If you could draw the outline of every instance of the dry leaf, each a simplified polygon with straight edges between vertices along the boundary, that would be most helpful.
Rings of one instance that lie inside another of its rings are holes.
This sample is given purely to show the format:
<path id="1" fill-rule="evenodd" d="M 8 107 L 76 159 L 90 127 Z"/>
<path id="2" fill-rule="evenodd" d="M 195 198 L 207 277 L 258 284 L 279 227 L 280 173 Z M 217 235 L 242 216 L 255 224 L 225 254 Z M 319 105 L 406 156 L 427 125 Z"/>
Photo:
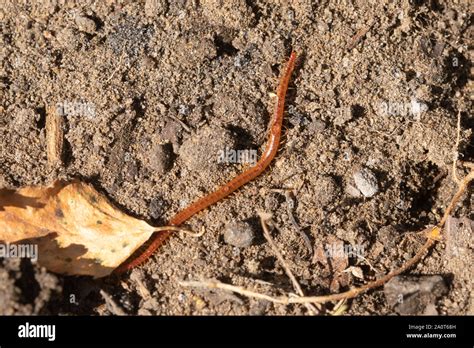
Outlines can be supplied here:
<path id="1" fill-rule="evenodd" d="M 128 216 L 116 208 L 90 185 L 75 180 L 71 182 L 56 181 L 51 187 L 27 187 L 16 190 L 0 189 L 0 243 L 33 244 L 38 246 L 38 263 L 53 272 L 71 275 L 90 275 L 96 277 L 103 277 L 108 275 L 123 262 L 152 235 L 155 229 L 144 221 Z"/>
<path id="2" fill-rule="evenodd" d="M 364 275 L 362 269 L 359 267 L 354 266 L 350 266 L 343 272 L 349 272 L 355 277 L 360 279 L 364 279 Z"/>
<path id="3" fill-rule="evenodd" d="M 319 262 L 323 268 L 321 270 L 324 274 L 330 277 L 329 284 L 330 291 L 334 293 L 339 291 L 340 287 L 346 287 L 349 283 L 349 275 L 344 271 L 349 265 L 349 259 L 344 247 L 344 242 L 336 237 L 330 235 L 327 240 L 327 243 L 323 246 L 318 246 L 315 250 L 313 257 L 313 262 Z"/>

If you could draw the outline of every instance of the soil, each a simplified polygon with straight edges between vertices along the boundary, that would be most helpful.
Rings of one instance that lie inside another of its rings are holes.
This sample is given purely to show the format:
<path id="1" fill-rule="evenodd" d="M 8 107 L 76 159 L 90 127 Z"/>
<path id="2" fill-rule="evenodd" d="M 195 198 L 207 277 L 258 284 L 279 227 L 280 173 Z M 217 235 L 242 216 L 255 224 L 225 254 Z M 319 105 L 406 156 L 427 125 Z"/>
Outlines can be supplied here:
<path id="1" fill-rule="evenodd" d="M 400 265 L 415 252 L 424 238 L 415 232 L 437 223 L 456 189 L 451 170 L 457 134 L 457 114 L 461 113 L 459 159 L 474 160 L 471 69 L 472 3 L 467 0 L 445 1 L 264 1 L 227 0 L 177 1 L 157 0 L 135 1 L 27 1 L 1 0 L 0 186 L 8 188 L 48 184 L 57 179 L 79 178 L 94 185 L 125 212 L 159 226 L 184 207 L 247 168 L 245 164 L 218 162 L 218 153 L 226 148 L 258 151 L 261 155 L 273 111 L 278 77 L 293 48 L 299 56 L 287 100 L 284 141 L 270 169 L 236 193 L 189 220 L 185 228 L 206 233 L 198 238 L 174 235 L 147 263 L 127 274 L 95 280 L 87 277 L 65 277 L 51 273 L 28 260 L 0 259 L 0 314 L 27 314 L 104 315 L 121 313 L 147 315 L 306 315 L 306 306 L 275 304 L 223 292 L 183 288 L 179 280 L 214 279 L 276 296 L 294 292 L 292 285 L 263 235 L 257 212 L 271 213 L 275 227 L 271 234 L 307 296 L 339 292 L 375 279 Z M 472 287 L 472 258 L 447 251 L 442 241 L 410 273 L 410 284 L 423 275 L 440 275 L 448 287 L 429 307 L 440 315 L 473 314 Z M 45 111 L 58 103 L 69 109 L 65 118 L 65 151 L 63 165 L 51 169 L 46 158 Z M 397 313 L 380 287 L 349 302 L 343 315 L 385 315 Z M 323 246 L 330 244 L 359 247 L 365 259 L 352 256 L 326 260 Z M 455 217 L 474 220 L 472 191 L 465 195 L 455 211 Z M 230 244 L 241 232 L 247 240 Z M 322 313 L 327 313 L 334 304 L 325 304 Z M 459 175 L 467 172 L 459 165 Z"/>

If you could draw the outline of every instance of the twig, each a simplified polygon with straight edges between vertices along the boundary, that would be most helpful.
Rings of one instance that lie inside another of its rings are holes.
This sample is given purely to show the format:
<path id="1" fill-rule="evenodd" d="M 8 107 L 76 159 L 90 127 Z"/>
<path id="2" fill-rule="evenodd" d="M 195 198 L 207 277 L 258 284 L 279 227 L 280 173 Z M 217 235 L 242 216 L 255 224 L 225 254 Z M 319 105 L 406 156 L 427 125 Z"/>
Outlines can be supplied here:
<path id="1" fill-rule="evenodd" d="M 474 180 L 474 167 L 471 167 L 471 172 L 467 175 L 464 178 L 460 183 L 459 186 L 458 190 L 451 201 L 449 206 L 447 208 L 442 219 L 438 225 L 441 228 L 445 223 L 454 208 L 458 201 L 466 190 L 470 182 Z"/>
<path id="2" fill-rule="evenodd" d="M 243 288 L 215 281 L 183 281 L 179 284 L 183 286 L 202 288 L 214 288 L 232 291 L 248 297 L 263 299 L 276 303 L 286 304 L 295 303 L 321 303 L 337 301 L 353 298 L 371 289 L 381 286 L 395 276 L 400 274 L 414 265 L 422 258 L 426 250 L 430 248 L 435 243 L 435 239 L 428 239 L 425 244 L 415 256 L 401 267 L 394 271 L 377 280 L 360 287 L 352 289 L 343 293 L 321 296 L 313 296 L 291 297 L 286 296 L 274 297 L 247 290 Z"/>
<path id="3" fill-rule="evenodd" d="M 256 292 L 252 291 L 239 287 L 211 280 L 205 281 L 179 281 L 178 284 L 185 287 L 203 288 L 212 289 L 218 289 L 230 291 L 240 294 L 247 297 L 265 300 L 276 303 L 285 304 L 289 304 L 289 297 L 278 297 L 278 298 Z"/>
<path id="4" fill-rule="evenodd" d="M 308 236 L 304 233 L 298 224 L 293 214 L 294 202 L 294 201 L 289 190 L 285 190 L 285 197 L 287 205 L 287 212 L 289 216 L 290 220 L 290 221 L 295 228 L 298 233 L 302 238 L 311 256 L 313 253 L 312 245 L 310 240 Z"/>
<path id="5" fill-rule="evenodd" d="M 270 218 L 270 214 L 259 213 L 259 215 L 265 238 L 269 244 L 286 273 L 290 279 L 296 291 L 302 296 L 303 296 L 302 290 L 299 284 L 293 274 L 291 270 L 287 264 L 278 248 L 270 235 L 267 224 L 267 222 Z"/>
<path id="6" fill-rule="evenodd" d="M 130 279 L 136 283 L 137 289 L 141 297 L 145 300 L 147 300 L 151 298 L 151 295 L 149 291 L 143 282 L 141 276 L 136 272 L 132 272 L 130 276 Z"/>
<path id="7" fill-rule="evenodd" d="M 459 150 L 460 136 L 460 130 L 461 132 L 460 125 L 461 117 L 461 113 L 459 110 L 457 117 L 457 132 L 456 141 L 453 154 L 452 175 L 454 181 L 459 184 L 461 182 L 460 181 L 457 175 L 457 163 L 459 155 L 458 150 Z"/>
<path id="8" fill-rule="evenodd" d="M 46 138 L 46 145 L 48 165 L 52 169 L 56 167 L 61 166 L 62 162 L 62 158 L 64 139 L 64 115 L 59 113 L 56 104 L 47 107 L 46 114 L 45 128 Z"/>
<path id="9" fill-rule="evenodd" d="M 347 304 L 345 303 L 347 302 L 344 298 L 344 300 L 339 301 L 335 306 L 333 310 L 329 313 L 332 316 L 339 316 L 343 314 L 348 308 Z"/>
<path id="10" fill-rule="evenodd" d="M 404 272 L 412 267 L 422 259 L 424 255 L 440 238 L 442 229 L 447 219 L 450 215 L 456 204 L 466 190 L 470 182 L 474 180 L 474 167 L 470 166 L 472 171 L 460 182 L 458 190 L 453 197 L 442 218 L 438 225 L 432 228 L 427 235 L 427 240 L 414 256 L 397 269 L 378 279 L 363 286 L 341 293 L 322 296 L 314 296 L 292 297 L 286 296 L 274 297 L 248 290 L 235 286 L 214 281 L 183 281 L 179 283 L 183 286 L 205 288 L 216 288 L 235 292 L 245 296 L 267 300 L 276 303 L 284 304 L 297 303 L 320 303 L 336 301 L 353 298 L 367 291 L 378 287 L 384 284 L 394 277 Z"/>
<path id="11" fill-rule="evenodd" d="M 360 259 L 364 261 L 365 261 L 365 262 L 369 267 L 371 269 L 375 272 L 377 272 L 377 270 L 375 268 L 368 259 L 358 253 L 355 253 L 355 256 Z"/>
<path id="12" fill-rule="evenodd" d="M 156 227 L 153 232 L 170 231 L 177 232 L 181 232 L 189 236 L 194 238 L 198 238 L 204 235 L 205 231 L 205 227 L 202 227 L 200 232 L 196 232 L 189 230 L 176 226 L 159 226 L 161 227 Z"/>
<path id="13" fill-rule="evenodd" d="M 305 245 L 308 250 L 310 255 L 314 254 L 313 253 L 313 248 L 311 242 L 309 238 L 303 231 L 300 227 L 295 218 L 293 214 L 294 204 L 295 206 L 294 200 L 291 196 L 292 189 L 273 189 L 270 191 L 279 193 L 284 195 L 285 197 L 287 208 L 287 212 L 290 222 L 294 227 L 303 240 Z"/>
<path id="14" fill-rule="evenodd" d="M 304 292 L 286 262 L 277 246 L 273 240 L 268 229 L 267 222 L 271 216 L 268 214 L 263 213 L 259 213 L 259 215 L 264 234 L 265 239 L 266 239 L 283 268 L 290 279 L 296 292 L 297 292 L 299 296 L 304 296 Z M 315 314 L 319 311 L 312 306 L 306 306 L 310 313 Z"/>
<path id="15" fill-rule="evenodd" d="M 121 66 L 125 51 L 125 49 L 122 49 L 119 59 L 119 61 L 117 65 L 117 67 L 107 79 L 104 83 L 105 85 L 109 83 L 115 74 L 120 70 Z"/>
<path id="16" fill-rule="evenodd" d="M 190 127 L 185 124 L 184 122 L 174 115 L 170 115 L 169 117 L 173 119 L 179 123 L 188 133 L 191 133 L 191 131 Z"/>
<path id="17" fill-rule="evenodd" d="M 104 299 L 107 307 L 110 312 L 115 315 L 123 316 L 127 314 L 113 299 L 108 293 L 103 290 L 99 290 L 101 295 Z"/>
<path id="18" fill-rule="evenodd" d="M 348 45 L 347 44 L 347 49 L 350 50 L 354 48 L 358 43 L 367 33 L 372 27 L 375 22 L 375 20 L 372 20 L 368 25 L 360 29 L 351 39 Z"/>
<path id="19" fill-rule="evenodd" d="M 205 233 L 205 229 L 203 225 L 200 232 L 194 232 L 189 230 L 183 229 L 182 229 L 179 231 L 189 236 L 194 238 L 198 238 L 202 237 Z"/>

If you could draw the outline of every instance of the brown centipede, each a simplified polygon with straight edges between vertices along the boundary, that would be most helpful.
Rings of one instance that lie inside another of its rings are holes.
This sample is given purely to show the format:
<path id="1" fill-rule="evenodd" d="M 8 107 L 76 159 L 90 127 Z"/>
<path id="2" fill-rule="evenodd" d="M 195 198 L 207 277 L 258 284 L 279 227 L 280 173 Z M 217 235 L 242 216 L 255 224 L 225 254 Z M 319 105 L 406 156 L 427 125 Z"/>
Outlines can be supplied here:
<path id="1" fill-rule="evenodd" d="M 276 155 L 280 142 L 286 94 L 291 76 L 295 66 L 296 53 L 292 52 L 279 84 L 277 94 L 277 102 L 272 124 L 265 150 L 258 162 L 255 165 L 234 178 L 214 191 L 199 199 L 178 213 L 169 221 L 169 225 L 178 226 L 199 212 L 226 197 L 238 189 L 264 172 Z M 141 264 L 151 256 L 155 251 L 173 232 L 169 230 L 157 232 L 152 238 L 151 241 L 144 251 L 137 257 L 131 260 L 127 260 L 114 271 L 116 273 L 122 273 L 135 267 Z"/>

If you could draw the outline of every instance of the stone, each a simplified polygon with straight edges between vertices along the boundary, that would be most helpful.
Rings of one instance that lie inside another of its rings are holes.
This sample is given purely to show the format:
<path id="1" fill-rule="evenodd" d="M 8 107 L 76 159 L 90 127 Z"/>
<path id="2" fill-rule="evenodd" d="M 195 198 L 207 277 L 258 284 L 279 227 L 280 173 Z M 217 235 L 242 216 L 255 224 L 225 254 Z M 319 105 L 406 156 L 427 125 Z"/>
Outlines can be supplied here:
<path id="1" fill-rule="evenodd" d="M 226 243 L 239 248 L 244 248 L 252 245 L 254 238 L 254 232 L 252 227 L 249 223 L 240 221 L 241 222 L 234 222 L 227 225 L 224 232 L 224 239 Z"/>
<path id="2" fill-rule="evenodd" d="M 364 197 L 369 198 L 375 195 L 379 191 L 379 187 L 377 179 L 374 173 L 370 169 L 364 168 L 356 172 L 353 176 L 357 189 L 361 192 Z"/>

